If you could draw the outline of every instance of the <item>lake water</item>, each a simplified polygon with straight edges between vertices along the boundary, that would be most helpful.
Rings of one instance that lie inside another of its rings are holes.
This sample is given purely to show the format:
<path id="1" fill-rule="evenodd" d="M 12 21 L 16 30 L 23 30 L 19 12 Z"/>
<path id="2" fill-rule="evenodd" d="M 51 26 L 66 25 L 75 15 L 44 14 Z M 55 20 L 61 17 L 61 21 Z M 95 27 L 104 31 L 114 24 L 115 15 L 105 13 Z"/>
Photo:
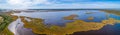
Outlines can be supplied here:
<path id="1" fill-rule="evenodd" d="M 98 10 L 81 10 L 77 11 L 68 11 L 54 12 L 36 12 L 28 13 L 24 12 L 12 14 L 14 15 L 25 16 L 35 18 L 40 18 L 45 20 L 44 23 L 47 24 L 61 25 L 59 26 L 64 25 L 65 25 L 66 22 L 72 22 L 74 20 L 67 20 L 63 19 L 64 17 L 69 16 L 73 14 L 74 14 L 78 15 L 77 19 L 83 20 L 89 22 L 101 22 L 103 20 L 107 19 L 107 16 L 105 12 L 102 12 Z M 95 18 L 92 20 L 88 20 L 89 16 L 90 18 L 91 16 Z M 87 12 L 91 12 L 91 14 L 86 14 Z"/>
<path id="2" fill-rule="evenodd" d="M 63 17 L 72 15 L 72 14 L 75 14 L 78 15 L 77 19 L 83 20 L 87 22 L 101 22 L 102 20 L 105 20 L 109 18 L 115 18 L 115 19 L 120 20 L 120 16 L 118 16 L 113 14 L 109 14 L 110 13 L 103 12 L 99 10 L 77 10 L 75 11 L 75 10 L 74 11 L 60 11 L 58 12 L 56 11 L 56 12 L 21 12 L 21 13 L 15 13 L 11 15 L 17 15 L 17 16 L 26 16 L 26 17 L 31 17 L 31 18 L 40 18 L 40 19 L 44 19 L 44 24 L 48 25 L 46 24 L 59 25 L 59 26 L 64 26 L 66 22 L 67 23 L 67 22 L 73 22 L 74 20 L 65 20 L 65 19 L 63 19 Z M 86 33 L 87 34 L 87 33 L 89 34 L 92 33 L 92 34 L 103 34 L 103 35 L 106 35 L 107 34 L 107 35 L 111 35 L 111 32 L 112 34 L 120 35 L 120 33 L 117 33 L 120 32 L 120 24 L 116 24 L 114 26 L 108 25 L 104 27 L 101 30 L 95 31 L 92 32 L 91 30 L 90 32 L 79 32 L 79 33 L 76 33 L 76 35 L 80 35 L 80 34 Z M 93 20 L 88 20 L 89 17 L 91 17 L 91 16 L 95 18 Z M 100 31 L 106 31 L 104 33 Z M 90 12 L 90 14 L 87 14 L 88 12 Z M 110 34 L 108 34 L 109 32 Z M 116 33 L 113 33 L 116 32 Z M 97 32 L 99 32 L 97 33 Z M 107 31 L 106 30 L 107 30 Z M 95 33 L 96 32 L 96 33 Z M 85 35 L 85 34 L 84 35 Z"/>

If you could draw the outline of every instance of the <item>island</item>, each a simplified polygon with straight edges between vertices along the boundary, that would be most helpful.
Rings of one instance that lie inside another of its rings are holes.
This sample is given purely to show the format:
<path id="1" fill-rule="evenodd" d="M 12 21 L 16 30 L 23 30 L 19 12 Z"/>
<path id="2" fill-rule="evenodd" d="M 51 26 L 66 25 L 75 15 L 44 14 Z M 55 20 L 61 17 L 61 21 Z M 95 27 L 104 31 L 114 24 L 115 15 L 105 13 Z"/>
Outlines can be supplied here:
<path id="1" fill-rule="evenodd" d="M 73 14 L 68 16 L 63 17 L 63 19 L 68 20 L 75 20 L 77 16 L 78 18 L 78 15 L 74 14 Z"/>
<path id="2" fill-rule="evenodd" d="M 95 17 L 92 16 L 88 17 L 88 20 L 94 20 L 94 18 Z"/>

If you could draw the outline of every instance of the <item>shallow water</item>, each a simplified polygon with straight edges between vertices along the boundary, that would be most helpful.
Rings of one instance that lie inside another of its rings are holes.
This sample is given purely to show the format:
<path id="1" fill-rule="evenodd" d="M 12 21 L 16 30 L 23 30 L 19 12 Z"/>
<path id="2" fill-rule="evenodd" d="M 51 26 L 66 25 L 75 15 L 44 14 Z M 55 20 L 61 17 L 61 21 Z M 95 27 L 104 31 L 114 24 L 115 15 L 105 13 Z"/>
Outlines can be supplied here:
<path id="1" fill-rule="evenodd" d="M 109 17 L 112 18 L 117 19 L 115 20 L 120 20 L 120 16 L 114 14 L 110 14 Z"/>
<path id="2" fill-rule="evenodd" d="M 31 29 L 25 28 L 23 26 L 23 21 L 22 23 L 20 18 L 16 19 L 18 20 L 12 22 L 8 27 L 9 30 L 15 34 L 13 35 L 35 35 L 32 31 Z"/>
<path id="3" fill-rule="evenodd" d="M 120 35 L 120 24 L 118 23 L 119 24 L 111 25 L 107 25 L 102 28 L 103 29 L 97 30 L 93 30 L 89 31 L 85 32 L 87 31 L 83 32 L 76 32 L 73 34 L 71 35 Z"/>

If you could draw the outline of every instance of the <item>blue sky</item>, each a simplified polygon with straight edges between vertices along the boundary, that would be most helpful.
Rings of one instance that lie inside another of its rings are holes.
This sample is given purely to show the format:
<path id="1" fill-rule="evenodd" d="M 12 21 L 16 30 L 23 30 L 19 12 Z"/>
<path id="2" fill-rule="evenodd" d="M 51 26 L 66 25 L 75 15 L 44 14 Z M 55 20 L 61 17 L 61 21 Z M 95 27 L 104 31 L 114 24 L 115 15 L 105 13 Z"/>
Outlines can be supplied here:
<path id="1" fill-rule="evenodd" d="M 91 8 L 90 9 L 92 8 L 93 9 L 101 9 L 110 8 L 108 9 L 112 8 L 110 9 L 116 8 L 120 8 L 120 0 L 0 0 L 0 8 L 3 9 L 85 9 L 83 8 L 87 9 Z"/>

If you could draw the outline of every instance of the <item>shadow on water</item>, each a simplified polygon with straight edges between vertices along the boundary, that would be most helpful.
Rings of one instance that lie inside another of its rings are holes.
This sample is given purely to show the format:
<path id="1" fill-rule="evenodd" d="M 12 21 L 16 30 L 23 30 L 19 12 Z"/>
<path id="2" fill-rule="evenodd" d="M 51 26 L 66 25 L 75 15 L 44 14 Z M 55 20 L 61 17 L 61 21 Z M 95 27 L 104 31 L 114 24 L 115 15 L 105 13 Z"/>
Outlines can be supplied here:
<path id="1" fill-rule="evenodd" d="M 120 33 L 120 24 L 116 24 L 114 25 L 107 25 L 102 28 L 103 29 L 91 31 L 83 32 L 76 32 L 73 34 L 71 35 L 120 35 L 119 31 Z"/>

